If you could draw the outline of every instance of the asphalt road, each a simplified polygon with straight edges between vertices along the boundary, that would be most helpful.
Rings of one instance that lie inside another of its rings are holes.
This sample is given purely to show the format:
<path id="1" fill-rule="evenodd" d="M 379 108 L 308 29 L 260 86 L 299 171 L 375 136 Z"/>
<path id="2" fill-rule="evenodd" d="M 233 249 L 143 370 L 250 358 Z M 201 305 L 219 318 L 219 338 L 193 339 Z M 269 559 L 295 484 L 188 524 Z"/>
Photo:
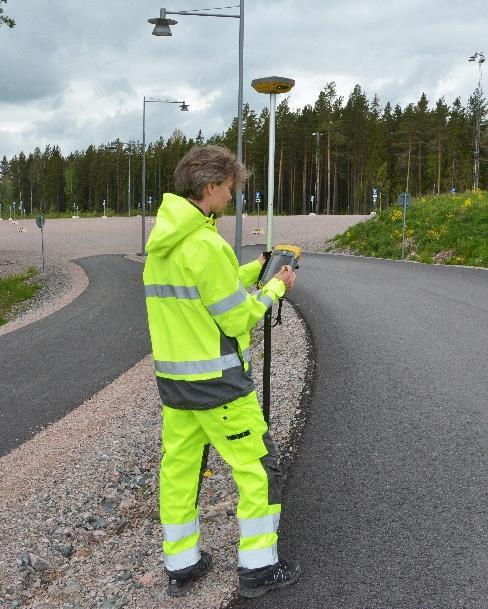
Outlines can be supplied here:
<path id="1" fill-rule="evenodd" d="M 240 604 L 244 607 L 328 609 L 487 609 L 488 588 L 488 271 L 431 266 L 348 257 L 309 255 L 303 258 L 296 288 L 290 295 L 311 328 L 316 352 L 316 373 L 308 419 L 286 491 L 281 531 L 280 555 L 299 559 L 304 576 L 295 587 Z M 90 286 L 76 301 L 51 316 L 0 338 L 0 454 L 4 454 L 34 434 L 40 427 L 63 416 L 146 355 L 149 348 L 140 278 L 142 266 L 118 256 L 102 256 L 79 261 L 90 277 Z M 258 251 L 247 247 L 246 258 Z"/>
<path id="2" fill-rule="evenodd" d="M 282 522 L 280 556 L 298 558 L 304 574 L 296 586 L 239 605 L 246 608 L 369 609 L 487 609 L 488 599 L 488 272 L 481 270 L 431 266 L 347 257 L 309 255 L 302 262 L 296 289 L 290 296 L 310 326 L 316 350 L 316 374 L 309 416 L 286 490 Z"/>
<path id="3" fill-rule="evenodd" d="M 86 271 L 90 282 L 87 290 L 69 305 L 49 316 L 25 327 L 0 337 L 0 457 L 29 439 L 43 427 L 61 418 L 134 365 L 150 352 L 142 284 L 142 265 L 117 255 L 105 255 L 75 261 Z"/>

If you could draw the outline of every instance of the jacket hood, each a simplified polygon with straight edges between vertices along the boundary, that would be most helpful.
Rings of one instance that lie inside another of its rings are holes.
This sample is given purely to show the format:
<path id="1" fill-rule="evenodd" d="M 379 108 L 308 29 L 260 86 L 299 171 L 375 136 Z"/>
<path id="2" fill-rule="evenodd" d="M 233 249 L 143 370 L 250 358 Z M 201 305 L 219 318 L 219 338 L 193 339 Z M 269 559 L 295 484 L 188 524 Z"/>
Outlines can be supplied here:
<path id="1" fill-rule="evenodd" d="M 145 248 L 147 253 L 162 258 L 166 257 L 177 244 L 192 233 L 204 227 L 213 228 L 215 225 L 215 220 L 213 216 L 209 217 L 204 214 L 199 208 L 184 198 L 170 193 L 165 193 L 163 197 L 162 203 L 158 211 L 155 225 L 151 232 Z"/>

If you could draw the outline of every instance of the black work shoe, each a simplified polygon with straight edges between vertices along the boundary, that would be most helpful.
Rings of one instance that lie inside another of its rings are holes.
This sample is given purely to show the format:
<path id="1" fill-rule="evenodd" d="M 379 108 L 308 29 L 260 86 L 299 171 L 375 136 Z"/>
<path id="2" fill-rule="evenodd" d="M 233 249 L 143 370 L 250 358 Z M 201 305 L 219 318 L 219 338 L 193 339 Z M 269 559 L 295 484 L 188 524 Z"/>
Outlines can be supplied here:
<path id="1" fill-rule="evenodd" d="M 263 595 L 269 591 L 275 589 L 283 588 L 295 583 L 299 579 L 301 572 L 299 565 L 294 561 L 290 561 L 280 560 L 278 563 L 264 568 L 250 570 L 244 569 L 239 569 L 239 585 L 238 594 L 243 597 L 250 598 L 254 598 Z"/>
<path id="2" fill-rule="evenodd" d="M 212 565 L 212 557 L 208 552 L 201 551 L 201 558 L 196 564 L 186 568 L 175 571 L 170 571 L 165 569 L 169 577 L 168 590 L 168 594 L 171 596 L 182 596 L 188 593 L 194 582 L 201 577 L 208 573 Z"/>

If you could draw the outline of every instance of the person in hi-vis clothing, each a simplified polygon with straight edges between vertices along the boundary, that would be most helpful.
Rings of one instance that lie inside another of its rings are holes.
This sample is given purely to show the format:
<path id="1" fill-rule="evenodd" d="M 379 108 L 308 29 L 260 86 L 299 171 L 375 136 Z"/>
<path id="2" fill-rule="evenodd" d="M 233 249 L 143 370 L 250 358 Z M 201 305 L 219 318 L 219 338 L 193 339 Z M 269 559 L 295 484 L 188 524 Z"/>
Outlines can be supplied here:
<path id="1" fill-rule="evenodd" d="M 239 491 L 237 514 L 240 530 L 238 561 L 239 594 L 246 597 L 260 596 L 269 590 L 294 583 L 301 573 L 296 562 L 278 559 L 277 532 L 281 508 L 281 472 L 277 454 L 256 395 L 250 369 L 250 331 L 264 316 L 269 307 L 294 286 L 295 272 L 286 265 L 261 289 L 251 295 L 246 289 L 256 284 L 265 256 L 240 267 L 232 247 L 217 233 L 217 221 L 231 200 L 231 189 L 248 178 L 247 170 L 227 148 L 209 145 L 193 147 L 179 163 L 175 171 L 175 194 L 165 193 L 146 247 L 147 259 L 144 270 L 144 282 L 149 327 L 158 388 L 163 405 L 163 452 L 160 474 L 160 512 L 164 538 L 163 545 L 165 569 L 169 577 L 168 593 L 177 596 L 185 594 L 193 581 L 209 571 L 212 560 L 210 554 L 199 549 L 199 521 L 198 498 L 202 473 L 205 469 L 209 445 L 213 446 L 230 466 Z"/>

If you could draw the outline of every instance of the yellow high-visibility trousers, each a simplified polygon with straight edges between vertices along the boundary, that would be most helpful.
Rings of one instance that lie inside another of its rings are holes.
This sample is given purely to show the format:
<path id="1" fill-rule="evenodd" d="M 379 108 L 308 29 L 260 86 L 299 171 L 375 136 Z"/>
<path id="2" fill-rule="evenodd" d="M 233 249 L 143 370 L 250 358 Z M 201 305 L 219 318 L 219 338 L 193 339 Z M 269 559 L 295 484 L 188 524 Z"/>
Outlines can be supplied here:
<path id="1" fill-rule="evenodd" d="M 221 406 L 206 410 L 190 410 L 178 409 L 163 405 L 163 431 L 162 435 L 163 453 L 160 472 L 160 513 L 164 537 L 163 547 L 165 566 L 168 571 L 175 571 L 195 565 L 200 558 L 198 543 L 200 534 L 198 500 L 202 472 L 205 468 L 209 445 L 212 444 L 224 460 L 230 465 L 239 493 L 237 513 L 240 528 L 239 561 L 238 566 L 249 569 L 258 568 L 277 563 L 277 532 L 281 508 L 281 472 L 277 453 L 254 391 L 245 396 Z"/>

